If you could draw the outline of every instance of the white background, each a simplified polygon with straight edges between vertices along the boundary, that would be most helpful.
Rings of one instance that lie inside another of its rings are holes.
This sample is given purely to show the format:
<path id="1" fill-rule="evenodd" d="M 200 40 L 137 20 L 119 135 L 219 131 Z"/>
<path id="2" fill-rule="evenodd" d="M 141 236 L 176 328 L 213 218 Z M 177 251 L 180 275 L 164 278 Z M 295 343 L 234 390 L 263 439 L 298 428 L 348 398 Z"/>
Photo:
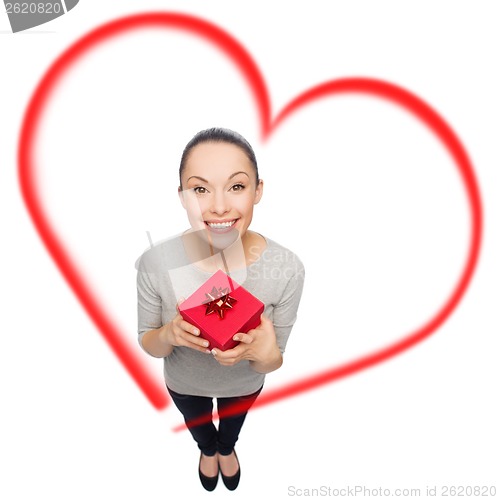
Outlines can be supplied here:
<path id="1" fill-rule="evenodd" d="M 121 15 L 157 9 L 190 12 L 213 22 L 236 37 L 255 59 L 267 82 L 274 115 L 296 95 L 319 82 L 346 76 L 363 76 L 390 81 L 415 93 L 441 114 L 464 143 L 474 165 L 484 200 L 485 232 L 479 267 L 460 306 L 442 328 L 421 344 L 394 359 L 351 377 L 250 413 L 237 448 L 243 471 L 237 496 L 286 498 L 299 488 L 364 486 L 371 489 L 420 488 L 423 497 L 427 486 L 497 486 L 496 311 L 498 156 L 496 148 L 498 78 L 493 68 L 498 45 L 495 2 L 364 2 L 140 2 L 82 1 L 75 9 L 51 23 L 13 35 L 6 14 L 0 14 L 0 196 L 2 224 L 2 300 L 0 494 L 1 498 L 188 498 L 204 494 L 196 475 L 198 452 L 188 433 L 172 433 L 181 416 L 172 405 L 160 413 L 153 409 L 101 338 L 42 245 L 26 211 L 18 188 L 16 152 L 23 112 L 40 78 L 58 55 L 88 31 Z M 353 96 L 322 100 L 293 115 L 265 145 L 261 143 L 254 104 L 244 81 L 226 58 L 202 40 L 177 32 L 144 30 L 112 40 L 90 53 L 66 74 L 45 114 L 37 151 L 40 188 L 53 224 L 132 345 L 136 336 L 135 261 L 148 244 L 146 230 L 156 242 L 186 229 L 187 220 L 176 196 L 178 162 L 184 144 L 200 129 L 215 125 L 232 127 L 245 135 L 255 147 L 266 189 L 251 228 L 295 250 L 306 266 L 307 278 L 298 320 L 289 342 L 283 368 L 267 377 L 268 389 L 359 356 L 406 335 L 429 319 L 447 298 L 463 266 L 469 238 L 469 211 L 461 181 L 451 160 L 427 129 L 400 108 L 371 97 Z M 161 362 L 145 358 L 160 380 Z M 220 483 L 215 496 L 230 495 Z"/>

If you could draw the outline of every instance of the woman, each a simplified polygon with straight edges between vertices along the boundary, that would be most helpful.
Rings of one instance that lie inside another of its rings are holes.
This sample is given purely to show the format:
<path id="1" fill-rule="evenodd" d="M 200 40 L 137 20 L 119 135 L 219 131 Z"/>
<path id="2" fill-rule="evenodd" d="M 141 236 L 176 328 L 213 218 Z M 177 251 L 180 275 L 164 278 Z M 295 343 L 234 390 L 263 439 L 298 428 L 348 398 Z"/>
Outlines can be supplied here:
<path id="1" fill-rule="evenodd" d="M 204 488 L 211 491 L 216 487 L 219 472 L 227 489 L 233 490 L 239 485 L 240 467 L 234 448 L 247 413 L 262 389 L 266 374 L 280 368 L 286 343 L 295 320 L 304 282 L 304 267 L 295 254 L 270 239 L 250 230 L 254 206 L 262 199 L 263 182 L 259 177 L 257 163 L 252 147 L 241 135 L 226 129 L 214 128 L 199 132 L 187 145 L 181 158 L 179 198 L 187 213 L 191 228 L 178 237 L 154 246 L 141 256 L 137 278 L 139 341 L 144 350 L 152 356 L 164 359 L 164 372 L 167 389 L 182 415 L 201 452 L 199 463 L 199 477 Z M 181 318 L 177 308 L 179 296 L 187 297 L 220 268 L 266 305 L 258 327 L 246 333 L 236 333 L 234 339 L 240 343 L 231 350 L 210 349 L 209 342 L 200 337 L 198 329 Z M 217 399 L 219 425 L 217 430 L 212 421 L 201 425 L 188 425 L 194 420 L 213 412 L 213 398 Z M 229 406 L 242 402 L 245 410 L 236 415 L 224 415 Z"/>

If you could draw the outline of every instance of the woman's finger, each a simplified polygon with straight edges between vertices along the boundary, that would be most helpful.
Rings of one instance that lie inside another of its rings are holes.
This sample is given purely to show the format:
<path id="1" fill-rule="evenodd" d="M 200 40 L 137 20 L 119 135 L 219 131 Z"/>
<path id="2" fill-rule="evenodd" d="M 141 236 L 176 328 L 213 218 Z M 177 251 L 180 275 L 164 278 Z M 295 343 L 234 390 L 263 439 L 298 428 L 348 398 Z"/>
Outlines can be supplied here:
<path id="1" fill-rule="evenodd" d="M 187 347 L 206 353 L 210 353 L 209 347 L 209 343 L 207 340 L 193 336 L 189 334 L 182 335 L 180 345 Z"/>
<path id="2" fill-rule="evenodd" d="M 189 347 L 204 352 L 211 352 L 207 349 L 209 346 L 209 341 L 199 336 L 200 333 L 198 329 L 189 323 L 182 320 L 174 328 L 176 340 L 177 344 L 183 346 Z"/>
<path id="3" fill-rule="evenodd" d="M 180 335 L 183 340 L 185 341 L 187 345 L 190 344 L 206 349 L 209 345 L 209 341 L 196 335 L 194 335 L 186 331 L 182 331 Z"/>
<path id="4" fill-rule="evenodd" d="M 232 349 L 225 351 L 221 351 L 218 349 L 212 349 L 211 353 L 220 364 L 227 366 L 237 363 L 241 360 L 243 355 L 246 349 L 239 345 Z"/>
<path id="5" fill-rule="evenodd" d="M 183 330 L 195 336 L 199 336 L 200 332 L 198 328 L 184 320 L 179 321 L 179 327 Z"/>
<path id="6" fill-rule="evenodd" d="M 248 344 L 252 343 L 254 339 L 252 336 L 244 333 L 238 333 L 232 338 L 236 341 L 240 341 L 241 343 Z"/>

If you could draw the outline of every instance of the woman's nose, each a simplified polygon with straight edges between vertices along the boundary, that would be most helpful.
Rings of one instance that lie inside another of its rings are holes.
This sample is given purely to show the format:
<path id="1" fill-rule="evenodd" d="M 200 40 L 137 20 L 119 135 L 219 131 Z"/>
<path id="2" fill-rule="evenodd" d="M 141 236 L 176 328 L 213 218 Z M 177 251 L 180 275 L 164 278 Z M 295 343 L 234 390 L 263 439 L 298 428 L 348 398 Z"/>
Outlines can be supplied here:
<path id="1" fill-rule="evenodd" d="M 212 203 L 211 210 L 213 213 L 220 214 L 227 213 L 225 212 L 229 211 L 228 200 L 227 200 L 224 192 L 216 192 L 218 193 L 214 193 L 214 195 L 212 199 Z"/>

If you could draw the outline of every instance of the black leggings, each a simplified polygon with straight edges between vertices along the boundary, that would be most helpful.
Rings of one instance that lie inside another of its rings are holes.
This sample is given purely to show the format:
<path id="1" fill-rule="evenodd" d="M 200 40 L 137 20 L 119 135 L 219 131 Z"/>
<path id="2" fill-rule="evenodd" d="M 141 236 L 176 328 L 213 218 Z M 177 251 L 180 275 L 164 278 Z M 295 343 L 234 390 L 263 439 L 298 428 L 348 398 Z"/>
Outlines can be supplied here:
<path id="1" fill-rule="evenodd" d="M 213 410 L 213 398 L 179 394 L 167 388 L 175 404 L 183 415 L 187 426 L 202 453 L 208 456 L 213 456 L 217 452 L 223 455 L 229 455 L 233 450 L 248 411 L 261 392 L 262 388 L 250 395 L 226 398 L 217 398 L 217 407 L 219 418 L 219 426 L 217 430 L 212 420 L 198 425 L 188 425 L 193 421 L 211 415 Z M 238 414 L 230 416 L 223 415 L 233 404 L 242 403 L 243 407 Z"/>

